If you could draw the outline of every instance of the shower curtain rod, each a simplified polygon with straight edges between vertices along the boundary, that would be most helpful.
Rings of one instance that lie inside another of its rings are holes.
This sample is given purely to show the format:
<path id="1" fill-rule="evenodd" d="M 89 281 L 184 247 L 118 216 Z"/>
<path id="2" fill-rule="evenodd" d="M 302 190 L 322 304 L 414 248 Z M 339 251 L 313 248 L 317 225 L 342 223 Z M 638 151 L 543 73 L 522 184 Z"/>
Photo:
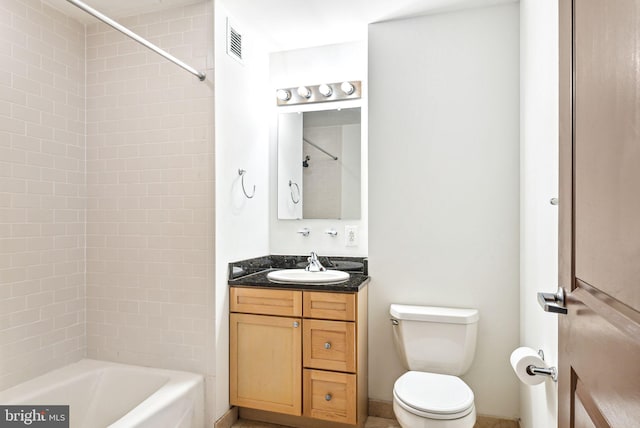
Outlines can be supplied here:
<path id="1" fill-rule="evenodd" d="M 321 147 L 314 143 L 310 141 L 305 138 L 302 140 L 308 144 L 309 144 L 330 157 L 334 160 L 338 160 L 338 157 L 333 155 Z"/>
<path id="2" fill-rule="evenodd" d="M 105 15 L 82 2 L 78 0 L 66 0 L 70 3 L 79 8 L 120 32 L 153 51 L 179 66 L 199 78 L 200 81 L 204 81 L 206 77 L 205 73 L 197 70 L 158 47 Z"/>

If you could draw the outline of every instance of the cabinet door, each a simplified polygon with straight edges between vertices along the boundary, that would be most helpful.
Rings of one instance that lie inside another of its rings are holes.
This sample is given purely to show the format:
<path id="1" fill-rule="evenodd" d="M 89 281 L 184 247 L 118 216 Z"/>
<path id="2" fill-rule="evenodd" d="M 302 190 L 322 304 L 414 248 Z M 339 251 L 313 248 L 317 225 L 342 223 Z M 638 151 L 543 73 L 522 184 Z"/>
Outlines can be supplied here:
<path id="1" fill-rule="evenodd" d="M 232 405 L 301 416 L 302 369 L 301 364 L 301 319 L 292 318 L 230 313 L 230 401 Z"/>

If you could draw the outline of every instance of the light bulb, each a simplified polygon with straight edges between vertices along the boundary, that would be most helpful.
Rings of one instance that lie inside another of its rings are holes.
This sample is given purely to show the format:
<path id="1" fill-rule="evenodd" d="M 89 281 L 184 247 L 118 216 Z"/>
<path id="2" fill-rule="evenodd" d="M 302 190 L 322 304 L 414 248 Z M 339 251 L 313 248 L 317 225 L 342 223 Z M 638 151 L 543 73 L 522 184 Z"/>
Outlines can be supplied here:
<path id="1" fill-rule="evenodd" d="M 318 90 L 323 96 L 328 97 L 332 95 L 333 91 L 331 87 L 329 85 L 325 84 L 321 84 L 318 88 Z"/>
<path id="2" fill-rule="evenodd" d="M 291 98 L 291 94 L 290 91 L 282 89 L 278 89 L 276 93 L 277 98 L 282 101 L 287 101 Z"/>
<path id="3" fill-rule="evenodd" d="M 349 82 L 343 82 L 340 87 L 341 87 L 341 89 L 345 94 L 350 95 L 354 93 L 355 89 L 354 85 Z"/>
<path id="4" fill-rule="evenodd" d="M 298 95 L 303 98 L 310 98 L 312 94 L 310 89 L 304 86 L 300 86 L 297 90 Z"/>

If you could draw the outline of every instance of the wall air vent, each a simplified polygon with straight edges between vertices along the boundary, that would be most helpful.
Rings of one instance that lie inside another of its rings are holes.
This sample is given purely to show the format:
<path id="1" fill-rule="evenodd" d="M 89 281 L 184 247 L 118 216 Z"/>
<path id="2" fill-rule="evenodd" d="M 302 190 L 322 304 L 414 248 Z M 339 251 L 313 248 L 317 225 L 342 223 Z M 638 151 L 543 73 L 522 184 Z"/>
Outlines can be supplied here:
<path id="1" fill-rule="evenodd" d="M 243 63 L 242 50 L 242 35 L 227 17 L 227 54 L 241 63 Z"/>

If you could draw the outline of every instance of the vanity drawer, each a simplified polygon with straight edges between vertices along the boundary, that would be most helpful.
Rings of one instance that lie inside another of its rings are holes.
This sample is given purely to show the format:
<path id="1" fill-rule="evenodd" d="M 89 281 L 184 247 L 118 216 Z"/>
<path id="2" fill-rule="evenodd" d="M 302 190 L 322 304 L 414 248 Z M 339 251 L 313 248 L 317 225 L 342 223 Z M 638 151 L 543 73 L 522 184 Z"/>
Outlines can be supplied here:
<path id="1" fill-rule="evenodd" d="M 303 312 L 305 318 L 329 319 L 334 320 L 355 321 L 356 317 L 356 293 L 312 292 L 304 292 L 303 299 Z"/>
<path id="2" fill-rule="evenodd" d="M 291 290 L 278 290 L 251 288 L 232 287 L 230 290 L 230 308 L 231 312 L 251 313 L 256 314 L 288 316 L 302 316 L 302 292 Z"/>
<path id="3" fill-rule="evenodd" d="M 356 384 L 356 375 L 352 374 L 338 373 L 304 369 L 304 390 L 303 395 L 304 399 L 303 412 L 303 416 L 319 419 L 350 424 L 355 424 L 357 419 Z"/>
<path id="4" fill-rule="evenodd" d="M 303 319 L 303 367 L 310 368 L 356 373 L 356 328 L 355 323 L 347 322 Z"/>

